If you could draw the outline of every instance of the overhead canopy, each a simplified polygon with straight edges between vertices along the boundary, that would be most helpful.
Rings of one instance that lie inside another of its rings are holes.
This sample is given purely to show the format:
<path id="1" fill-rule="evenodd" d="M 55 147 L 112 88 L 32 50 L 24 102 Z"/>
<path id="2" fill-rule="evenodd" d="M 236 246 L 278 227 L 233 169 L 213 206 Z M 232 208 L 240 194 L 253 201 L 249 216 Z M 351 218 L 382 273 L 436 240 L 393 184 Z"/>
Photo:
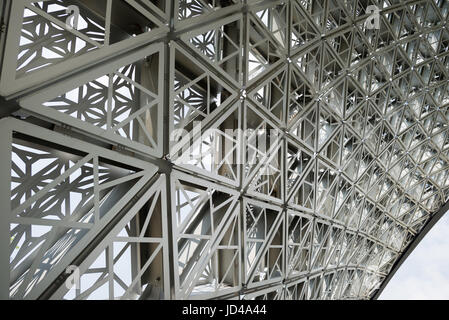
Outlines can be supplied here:
<path id="1" fill-rule="evenodd" d="M 25 299 L 194 299 L 368 299 L 377 297 L 400 264 L 444 212 L 449 195 L 449 39 L 448 20 L 449 2 L 442 0 L 403 1 L 397 0 L 284 0 L 100 1 L 50 0 L 44 1 L 4 0 L 1 13 L 8 31 L 1 34 L 1 136 L 0 212 L 8 213 L 0 217 L 0 297 Z M 75 285 L 81 278 L 79 289 L 70 291 L 67 280 Z"/>

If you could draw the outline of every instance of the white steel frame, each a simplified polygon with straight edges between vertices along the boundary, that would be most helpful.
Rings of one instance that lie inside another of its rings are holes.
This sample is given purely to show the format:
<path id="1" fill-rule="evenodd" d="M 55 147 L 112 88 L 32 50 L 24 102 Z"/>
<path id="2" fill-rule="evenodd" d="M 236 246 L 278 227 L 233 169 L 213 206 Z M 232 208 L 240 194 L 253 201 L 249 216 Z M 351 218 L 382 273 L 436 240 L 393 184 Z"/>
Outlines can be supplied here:
<path id="1" fill-rule="evenodd" d="M 0 212 L 0 298 L 18 299 L 369 299 L 377 296 L 405 256 L 414 248 L 414 241 L 428 230 L 449 198 L 449 2 L 445 0 L 153 0 L 44 0 L 4 0 L 1 9 L 0 147 Z M 278 139 L 264 150 L 254 150 L 242 132 L 255 135 L 258 130 L 279 132 Z M 77 266 L 81 276 L 81 287 L 73 291 L 66 287 L 68 266 Z M 379 29 L 367 29 L 368 6 L 379 8 Z M 195 161 L 180 162 L 186 147 L 195 145 L 204 150 Z M 69 5 L 79 7 L 81 26 L 73 29 L 67 22 Z M 220 139 L 233 147 L 224 154 L 210 147 Z M 205 136 L 195 130 L 197 124 L 215 133 Z M 188 133 L 177 140 L 170 139 L 178 129 Z M 225 129 L 238 133 L 230 136 Z"/>

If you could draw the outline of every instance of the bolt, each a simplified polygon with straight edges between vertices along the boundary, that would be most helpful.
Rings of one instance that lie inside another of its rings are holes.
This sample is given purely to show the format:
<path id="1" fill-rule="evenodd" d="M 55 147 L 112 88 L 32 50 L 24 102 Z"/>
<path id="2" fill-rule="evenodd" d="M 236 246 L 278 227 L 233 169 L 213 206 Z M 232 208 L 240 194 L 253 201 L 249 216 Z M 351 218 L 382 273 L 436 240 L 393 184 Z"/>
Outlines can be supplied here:
<path id="1" fill-rule="evenodd" d="M 242 89 L 240 92 L 240 98 L 241 100 L 245 100 L 247 96 L 247 93 L 245 89 Z"/>

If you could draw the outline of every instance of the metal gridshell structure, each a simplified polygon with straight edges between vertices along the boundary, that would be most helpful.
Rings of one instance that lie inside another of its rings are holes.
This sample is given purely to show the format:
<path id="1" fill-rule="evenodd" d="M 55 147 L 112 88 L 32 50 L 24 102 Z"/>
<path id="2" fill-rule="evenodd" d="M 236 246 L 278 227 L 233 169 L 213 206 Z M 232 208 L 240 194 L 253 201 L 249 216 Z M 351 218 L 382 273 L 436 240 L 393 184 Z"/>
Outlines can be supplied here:
<path id="1" fill-rule="evenodd" d="M 14 299 L 369 299 L 375 297 L 419 239 L 441 214 L 448 199 L 449 176 L 449 59 L 448 0 L 287 0 L 277 1 L 225 0 L 79 0 L 1 1 L 1 30 L 0 211 L 0 297 Z M 227 128 L 256 135 L 259 129 L 281 132 L 265 150 L 253 147 L 244 136 L 227 134 Z M 200 152 L 189 162 L 176 162 L 186 145 L 195 144 Z M 67 287 L 68 269 L 75 266 L 80 273 L 80 286 L 74 290 Z M 379 29 L 368 29 L 369 5 L 379 8 Z M 195 122 L 210 132 L 207 136 L 195 132 Z M 182 129 L 188 134 L 172 141 L 168 137 Z M 212 146 L 231 145 L 228 153 L 220 153 Z"/>

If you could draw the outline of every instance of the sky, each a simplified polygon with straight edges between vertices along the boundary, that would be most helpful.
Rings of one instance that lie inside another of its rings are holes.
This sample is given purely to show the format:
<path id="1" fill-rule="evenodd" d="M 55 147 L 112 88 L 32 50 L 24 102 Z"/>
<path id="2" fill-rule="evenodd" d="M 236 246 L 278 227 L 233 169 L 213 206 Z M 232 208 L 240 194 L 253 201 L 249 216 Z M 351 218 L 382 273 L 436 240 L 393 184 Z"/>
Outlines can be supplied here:
<path id="1" fill-rule="evenodd" d="M 403 299 L 408 300 L 414 299 L 419 300 L 438 299 L 449 299 L 449 213 L 446 213 L 429 232 L 401 266 L 384 290 L 379 299 L 382 300 Z"/>

